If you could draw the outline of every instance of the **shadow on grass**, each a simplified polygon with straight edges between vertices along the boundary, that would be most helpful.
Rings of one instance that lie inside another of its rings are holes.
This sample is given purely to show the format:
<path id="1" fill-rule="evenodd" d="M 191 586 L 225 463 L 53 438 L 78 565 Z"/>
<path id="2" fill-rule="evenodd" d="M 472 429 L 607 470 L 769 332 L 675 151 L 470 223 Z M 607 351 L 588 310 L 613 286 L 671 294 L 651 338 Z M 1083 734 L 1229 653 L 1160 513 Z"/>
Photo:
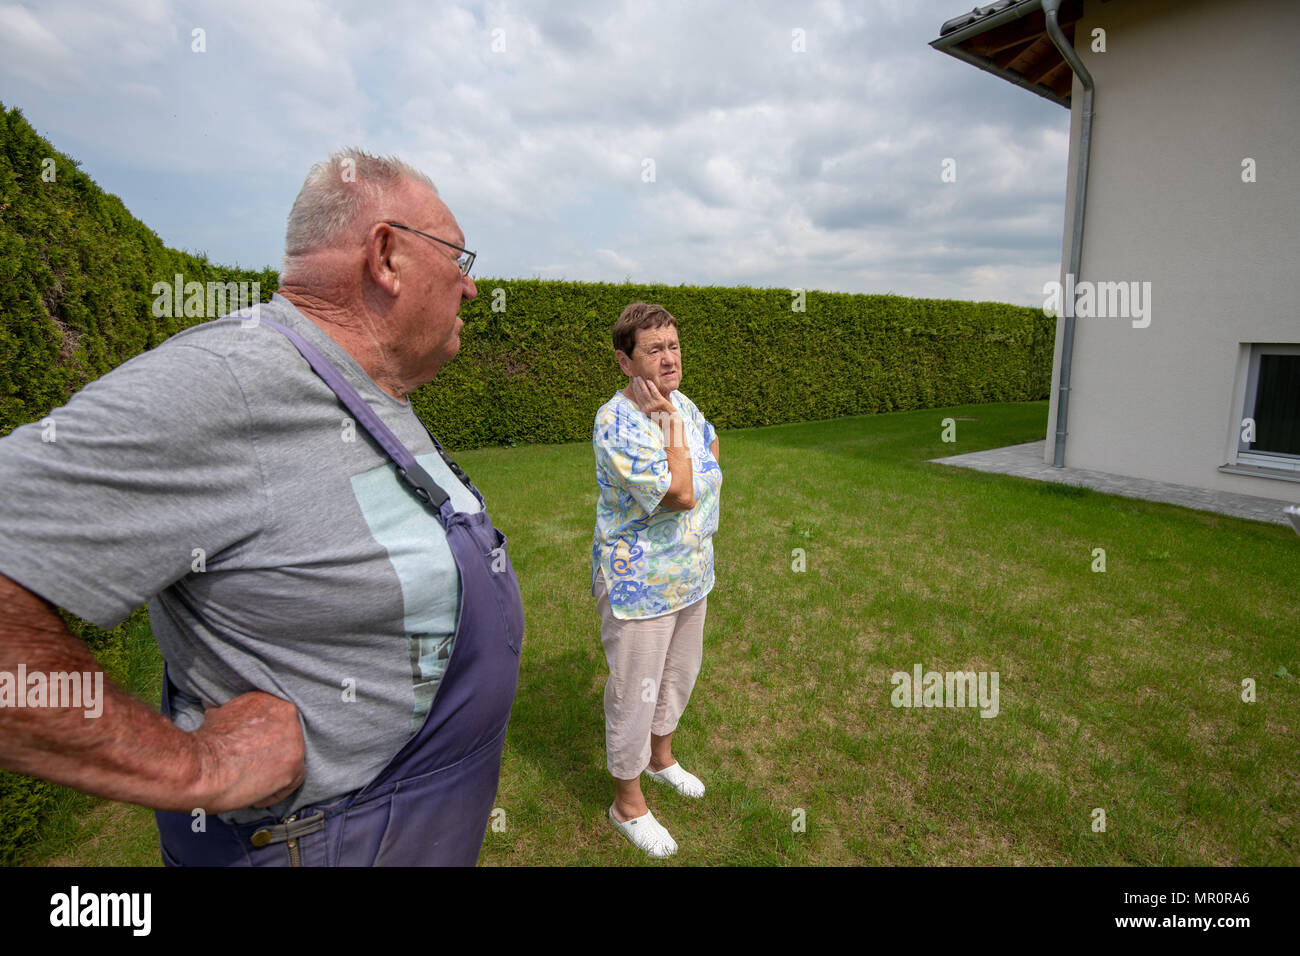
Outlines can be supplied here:
<path id="1" fill-rule="evenodd" d="M 574 649 L 539 662 L 528 658 L 526 637 L 523 664 L 506 746 L 587 809 L 605 810 L 613 787 L 606 771 L 605 738 L 602 691 L 591 689 L 599 677 L 601 688 L 607 671 L 604 657 Z M 593 641 L 598 642 L 598 633 L 593 635 Z"/>

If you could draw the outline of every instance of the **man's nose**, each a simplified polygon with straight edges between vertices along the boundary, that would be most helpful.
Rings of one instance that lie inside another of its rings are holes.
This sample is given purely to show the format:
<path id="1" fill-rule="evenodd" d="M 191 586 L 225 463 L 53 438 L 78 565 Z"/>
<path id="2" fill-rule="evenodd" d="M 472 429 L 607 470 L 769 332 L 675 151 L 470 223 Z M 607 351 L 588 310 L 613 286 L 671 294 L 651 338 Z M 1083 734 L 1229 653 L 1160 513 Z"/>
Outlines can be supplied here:
<path id="1" fill-rule="evenodd" d="M 467 275 L 463 277 L 462 298 L 468 301 L 473 300 L 477 295 L 477 290 L 473 279 Z M 467 294 L 464 287 L 466 284 L 468 287 Z"/>

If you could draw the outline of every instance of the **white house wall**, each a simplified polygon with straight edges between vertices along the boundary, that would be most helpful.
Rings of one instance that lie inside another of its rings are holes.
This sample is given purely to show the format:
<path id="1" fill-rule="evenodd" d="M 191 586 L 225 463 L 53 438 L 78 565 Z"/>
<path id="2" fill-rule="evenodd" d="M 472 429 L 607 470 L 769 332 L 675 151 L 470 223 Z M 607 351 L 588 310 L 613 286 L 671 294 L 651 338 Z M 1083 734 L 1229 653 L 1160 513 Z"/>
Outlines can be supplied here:
<path id="1" fill-rule="evenodd" d="M 1136 329 L 1127 318 L 1077 318 L 1065 465 L 1267 497 L 1299 497 L 1295 482 L 1220 473 L 1218 467 L 1228 463 L 1230 429 L 1238 412 L 1242 342 L 1300 343 L 1300 4 L 1294 0 L 1089 0 L 1076 34 L 1075 47 L 1096 82 L 1095 117 L 1080 280 L 1150 282 L 1150 326 Z M 1071 150 L 1062 259 L 1062 283 L 1068 259 L 1082 92 L 1076 77 L 1072 99 Z M 1059 320 L 1046 460 L 1053 461 L 1062 324 Z M 1091 52 L 1092 30 L 1105 29 L 1106 53 Z M 1242 161 L 1255 159 L 1257 182 L 1242 182 Z"/>

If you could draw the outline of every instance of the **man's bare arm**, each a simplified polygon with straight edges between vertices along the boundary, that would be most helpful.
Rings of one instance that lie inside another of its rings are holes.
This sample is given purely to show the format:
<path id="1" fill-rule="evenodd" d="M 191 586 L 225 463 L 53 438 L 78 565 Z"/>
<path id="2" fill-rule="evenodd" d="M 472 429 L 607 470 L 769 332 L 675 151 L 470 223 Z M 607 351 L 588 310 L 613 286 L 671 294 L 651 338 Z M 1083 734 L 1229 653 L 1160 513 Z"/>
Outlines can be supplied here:
<path id="1" fill-rule="evenodd" d="M 204 725 L 194 733 L 183 732 L 161 715 L 104 679 L 102 711 L 98 717 L 86 717 L 85 707 L 0 707 L 0 767 L 63 784 L 90 794 L 164 810 L 190 812 L 197 807 L 213 813 L 253 806 L 268 806 L 290 795 L 302 783 L 305 750 L 296 709 L 291 703 L 261 692 L 249 692 L 207 712 Z M 19 664 L 25 664 L 27 673 L 103 673 L 86 646 L 69 632 L 51 604 L 0 573 L 0 670 L 16 677 Z"/>

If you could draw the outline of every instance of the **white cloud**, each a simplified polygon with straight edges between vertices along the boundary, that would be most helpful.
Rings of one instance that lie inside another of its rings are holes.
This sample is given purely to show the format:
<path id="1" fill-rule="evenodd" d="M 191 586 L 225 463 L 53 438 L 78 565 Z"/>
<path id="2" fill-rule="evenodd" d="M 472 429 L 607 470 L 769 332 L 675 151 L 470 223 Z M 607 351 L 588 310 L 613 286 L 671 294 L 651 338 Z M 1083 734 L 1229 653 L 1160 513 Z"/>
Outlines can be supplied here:
<path id="1" fill-rule="evenodd" d="M 25 7 L 15 4 L 0 5 L 0 61 L 7 71 L 47 87 L 77 76 L 77 58 L 73 50 L 54 32 Z"/>
<path id="2" fill-rule="evenodd" d="M 600 264 L 616 270 L 623 270 L 630 274 L 638 268 L 637 262 L 631 258 L 611 250 L 602 248 L 596 250 L 596 258 Z"/>

